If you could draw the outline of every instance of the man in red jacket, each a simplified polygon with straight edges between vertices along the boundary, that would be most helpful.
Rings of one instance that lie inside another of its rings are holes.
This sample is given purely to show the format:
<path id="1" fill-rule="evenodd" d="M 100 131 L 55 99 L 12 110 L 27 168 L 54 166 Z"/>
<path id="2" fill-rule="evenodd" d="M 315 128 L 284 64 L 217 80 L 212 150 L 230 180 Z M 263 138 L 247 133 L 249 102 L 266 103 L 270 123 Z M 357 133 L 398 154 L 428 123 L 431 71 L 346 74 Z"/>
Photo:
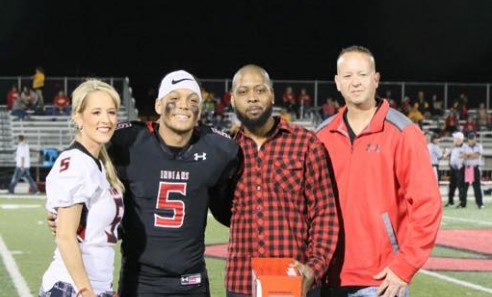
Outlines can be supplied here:
<path id="1" fill-rule="evenodd" d="M 376 99 L 376 92 L 380 76 L 376 71 L 374 57 L 368 49 L 358 46 L 352 46 L 341 51 L 337 61 L 337 73 L 335 80 L 338 89 L 344 97 L 346 105 L 339 112 L 322 123 L 317 133 L 327 148 L 331 157 L 338 191 L 342 219 L 337 251 L 329 268 L 326 285 L 321 295 L 330 297 L 371 296 L 400 297 L 408 295 L 408 285 L 414 275 L 426 261 L 434 245 L 442 214 L 440 194 L 422 131 L 401 113 L 389 107 L 387 100 Z"/>

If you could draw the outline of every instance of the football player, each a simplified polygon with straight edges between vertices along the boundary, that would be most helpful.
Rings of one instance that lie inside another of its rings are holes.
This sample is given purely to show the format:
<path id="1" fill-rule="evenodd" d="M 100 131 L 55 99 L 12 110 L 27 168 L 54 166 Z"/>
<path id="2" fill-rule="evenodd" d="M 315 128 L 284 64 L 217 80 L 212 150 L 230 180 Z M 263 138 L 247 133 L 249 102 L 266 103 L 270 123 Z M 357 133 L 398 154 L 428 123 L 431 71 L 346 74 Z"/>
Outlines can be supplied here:
<path id="1" fill-rule="evenodd" d="M 122 264 L 119 289 L 121 297 L 130 296 L 163 296 L 167 294 L 193 296 L 209 296 L 208 278 L 204 258 L 204 236 L 209 205 L 216 218 L 224 224 L 229 223 L 234 180 L 240 161 L 238 145 L 225 134 L 211 128 L 196 127 L 200 116 L 202 98 L 199 85 L 195 77 L 186 71 L 181 70 L 170 73 L 163 78 L 155 104 L 155 111 L 160 117 L 156 123 L 127 122 L 120 124 L 111 142 L 109 151 L 127 191 L 124 197 L 126 212 L 123 219 Z"/>

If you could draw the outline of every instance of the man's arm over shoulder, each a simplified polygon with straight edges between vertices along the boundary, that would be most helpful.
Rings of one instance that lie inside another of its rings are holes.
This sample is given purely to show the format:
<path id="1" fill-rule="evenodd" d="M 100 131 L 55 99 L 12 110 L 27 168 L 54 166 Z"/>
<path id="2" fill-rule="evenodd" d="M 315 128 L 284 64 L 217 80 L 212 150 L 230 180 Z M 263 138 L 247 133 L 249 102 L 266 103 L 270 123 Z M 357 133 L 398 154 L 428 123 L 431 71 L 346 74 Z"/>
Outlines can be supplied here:
<path id="1" fill-rule="evenodd" d="M 134 144 L 138 136 L 141 132 L 146 130 L 150 132 L 150 128 L 151 130 L 153 125 L 142 122 L 134 121 L 127 121 L 123 122 L 119 122 L 116 127 L 115 132 L 108 145 L 107 146 L 108 152 L 110 156 L 116 167 L 123 166 L 127 165 L 129 161 L 128 151 L 130 146 Z"/>
<path id="2" fill-rule="evenodd" d="M 397 216 L 406 216 L 409 222 L 408 229 L 405 234 L 396 234 L 398 238 L 403 238 L 398 254 L 388 266 L 391 270 L 406 282 L 410 282 L 413 276 L 423 265 L 429 256 L 434 246 L 442 214 L 442 204 L 437 181 L 431 164 L 425 139 L 421 131 L 417 126 L 412 124 L 408 126 L 402 131 L 395 157 L 396 176 L 401 187 L 401 192 L 404 196 L 403 207 L 399 208 Z"/>

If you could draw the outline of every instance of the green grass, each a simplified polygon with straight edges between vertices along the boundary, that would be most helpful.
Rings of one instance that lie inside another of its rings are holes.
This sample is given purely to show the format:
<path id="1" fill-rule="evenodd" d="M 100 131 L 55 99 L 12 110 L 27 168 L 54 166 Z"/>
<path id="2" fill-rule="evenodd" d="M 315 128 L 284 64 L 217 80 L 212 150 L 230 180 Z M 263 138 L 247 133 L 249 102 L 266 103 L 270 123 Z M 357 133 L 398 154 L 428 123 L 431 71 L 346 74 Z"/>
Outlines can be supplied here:
<path id="1" fill-rule="evenodd" d="M 20 197 L 13 199 L 0 198 L 0 234 L 14 258 L 33 295 L 37 296 L 41 278 L 51 260 L 55 246 L 54 239 L 47 228 L 45 220 L 44 200 Z M 492 295 L 455 284 L 422 274 L 418 274 L 413 280 L 410 290 L 411 296 L 422 297 L 473 296 L 479 297 Z M 447 229 L 474 229 L 485 228 L 492 229 L 492 207 L 489 203 L 487 208 L 479 210 L 471 202 L 467 209 L 445 209 L 442 228 Z M 224 281 L 224 275 L 225 261 L 218 259 L 207 259 L 212 296 L 225 296 Z M 437 272 L 443 275 L 492 289 L 492 273 L 464 272 Z M 208 223 L 206 237 L 207 244 L 228 243 L 228 229 L 220 225 L 212 217 Z M 0 297 L 9 297 L 18 296 L 8 273 L 0 259 Z M 484 258 L 482 256 L 467 252 L 441 247 L 436 247 L 433 253 L 434 256 L 466 258 Z M 2 207 L 9 204 L 39 206 L 35 208 L 6 209 Z M 120 257 L 117 251 L 115 279 L 117 283 Z"/>
<path id="2" fill-rule="evenodd" d="M 442 275 L 443 274 L 450 277 L 480 285 L 484 287 L 492 288 L 492 272 L 469 272 L 465 273 L 461 272 L 442 272 Z"/>
<path id="3" fill-rule="evenodd" d="M 432 252 L 432 256 L 438 257 L 457 258 L 463 258 L 482 259 L 486 259 L 487 257 L 483 255 L 475 253 L 445 247 L 435 246 Z"/>
<path id="4" fill-rule="evenodd" d="M 475 290 L 465 287 L 444 281 L 438 280 L 438 279 L 421 274 L 417 274 L 414 278 L 410 287 L 409 295 L 412 297 L 469 297 L 488 297 L 492 296 L 492 294 Z M 490 282 L 488 286 L 488 288 L 491 288 Z"/>
<path id="5" fill-rule="evenodd" d="M 15 289 L 12 281 L 10 276 L 7 271 L 3 263 L 3 261 L 0 261 L 0 288 L 1 288 L 0 292 L 0 296 L 15 296 L 14 291 L 15 293 Z"/>
<path id="6" fill-rule="evenodd" d="M 491 204 L 486 202 L 486 208 L 480 210 L 475 206 L 474 202 L 469 199 L 467 208 L 462 209 L 450 208 L 444 208 L 444 213 L 443 218 L 441 224 L 441 228 L 446 229 L 492 229 L 492 213 Z"/>

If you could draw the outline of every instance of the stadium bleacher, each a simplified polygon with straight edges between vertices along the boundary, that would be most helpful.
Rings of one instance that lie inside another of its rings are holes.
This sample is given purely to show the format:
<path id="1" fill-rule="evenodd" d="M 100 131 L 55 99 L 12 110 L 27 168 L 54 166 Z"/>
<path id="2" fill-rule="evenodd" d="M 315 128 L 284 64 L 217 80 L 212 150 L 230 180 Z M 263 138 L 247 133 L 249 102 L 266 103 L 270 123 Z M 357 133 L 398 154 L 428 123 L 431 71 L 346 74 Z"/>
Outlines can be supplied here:
<path id="1" fill-rule="evenodd" d="M 14 158 L 16 145 L 16 140 L 18 135 L 24 135 L 27 143 L 29 144 L 31 153 L 31 158 L 33 166 L 41 166 L 39 154 L 42 149 L 47 148 L 55 148 L 61 151 L 68 146 L 73 139 L 75 134 L 75 128 L 69 116 L 57 115 L 29 115 L 25 120 L 20 120 L 15 116 L 10 115 L 5 111 L 1 114 L 2 120 L 2 130 L 4 134 L 1 138 L 0 143 L 0 160 L 4 166 L 14 166 L 15 162 Z M 118 120 L 123 121 L 129 119 L 126 109 L 122 108 L 118 113 Z"/>

